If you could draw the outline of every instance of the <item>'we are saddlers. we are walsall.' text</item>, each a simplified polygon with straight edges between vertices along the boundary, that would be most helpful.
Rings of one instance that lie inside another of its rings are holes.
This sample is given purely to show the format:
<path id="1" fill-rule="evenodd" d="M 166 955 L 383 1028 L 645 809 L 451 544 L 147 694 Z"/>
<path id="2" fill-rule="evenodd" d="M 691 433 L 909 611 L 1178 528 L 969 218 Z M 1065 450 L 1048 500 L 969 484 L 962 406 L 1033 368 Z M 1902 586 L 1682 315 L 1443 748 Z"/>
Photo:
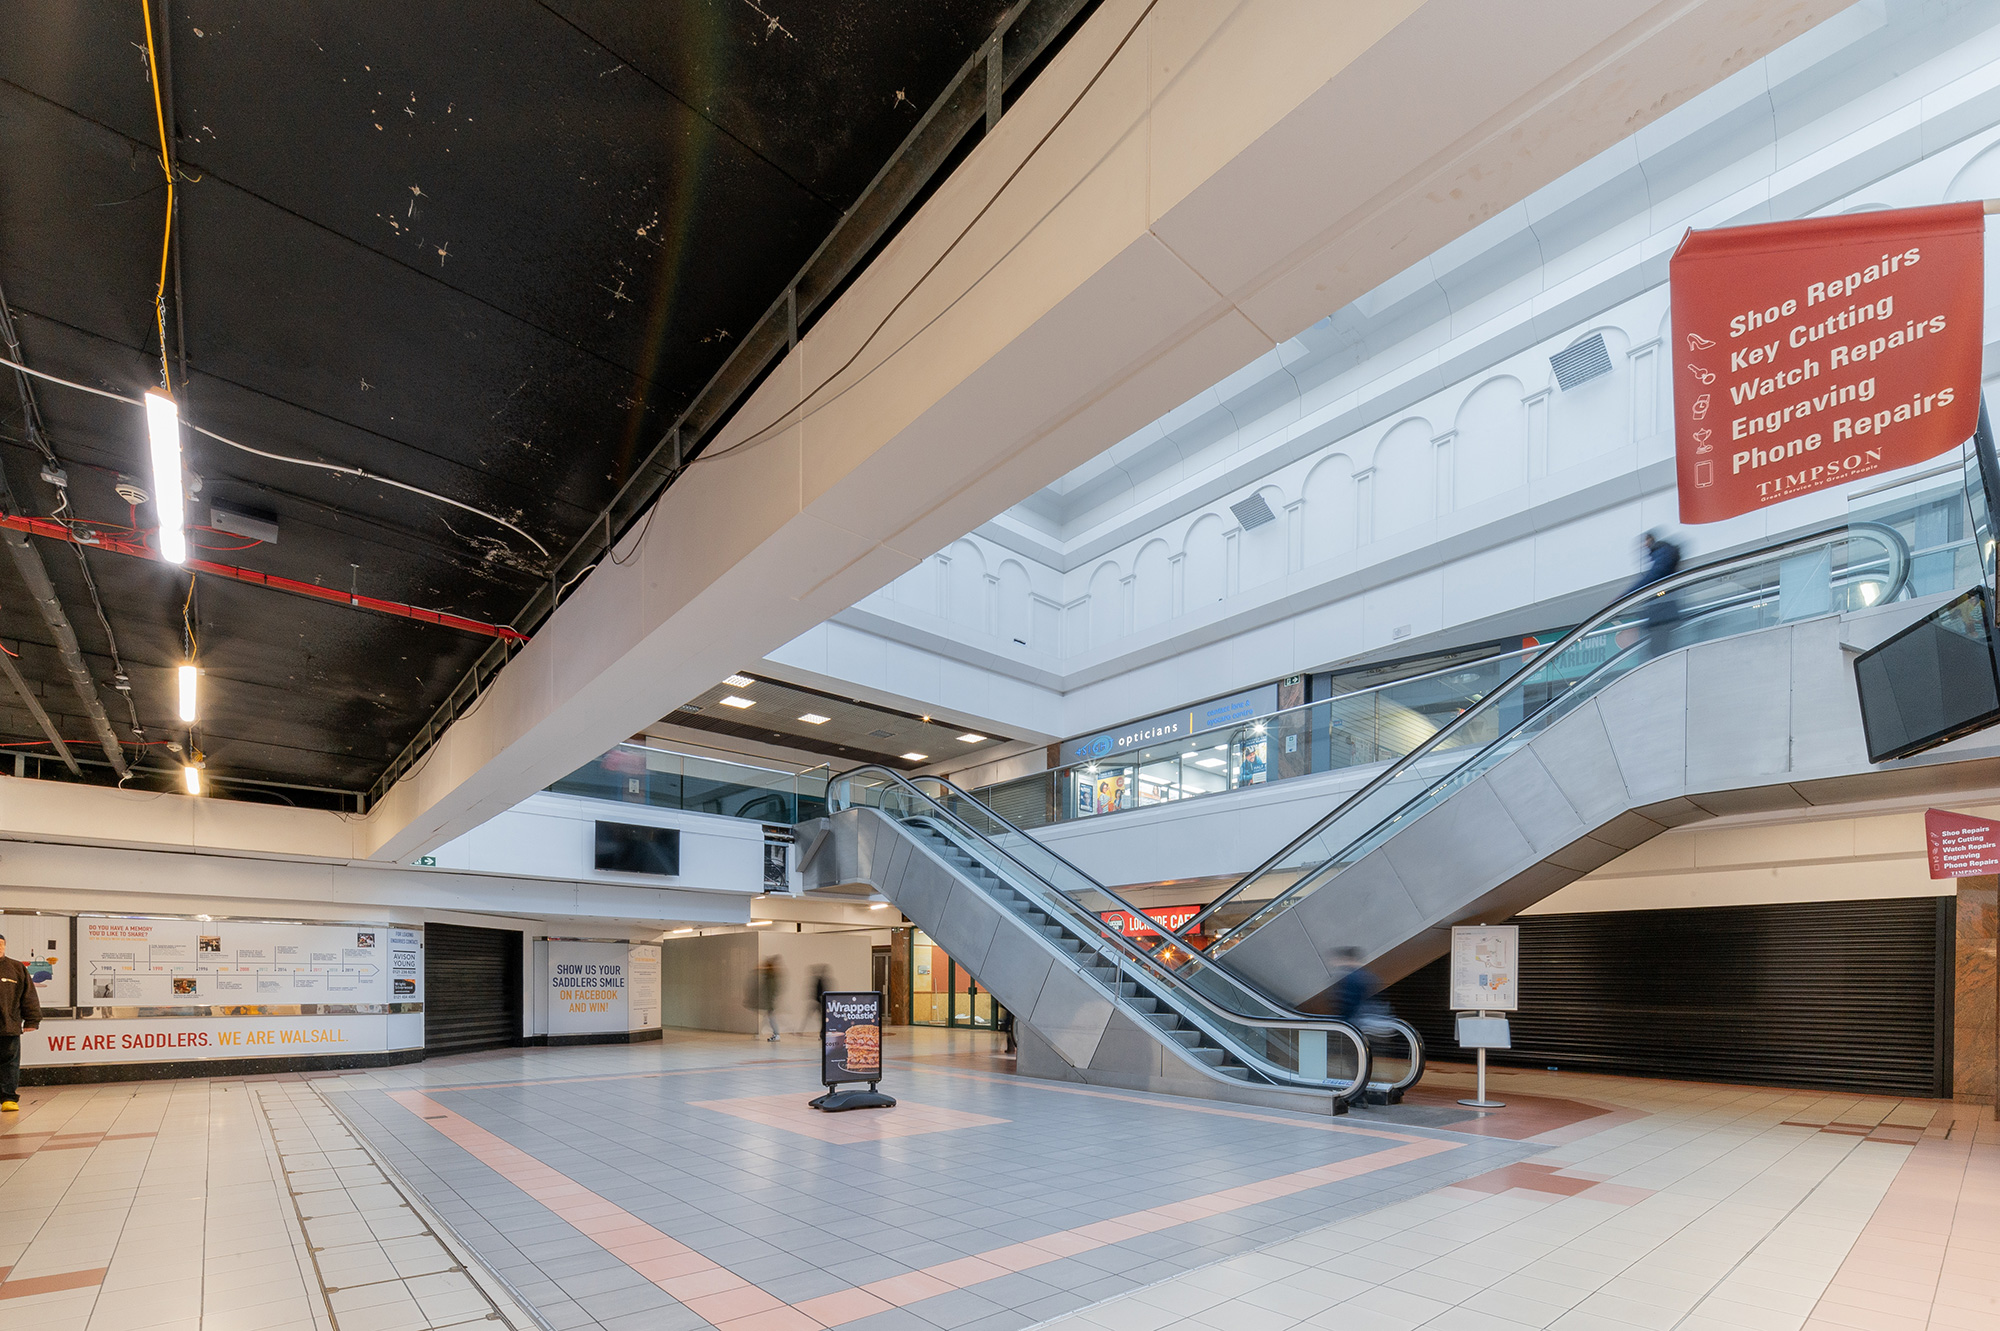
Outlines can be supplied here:
<path id="1" fill-rule="evenodd" d="M 1876 442 L 1888 431 L 1953 403 L 1955 390 L 1947 384 L 1897 402 L 1877 401 L 1877 377 L 1868 371 L 1882 358 L 1919 355 L 1918 344 L 1948 327 L 1944 314 L 1898 309 L 1895 277 L 1920 265 L 1923 247 L 1913 246 L 1858 269 L 1806 283 L 1800 296 L 1733 316 L 1722 338 L 1686 331 L 1687 369 L 1701 388 L 1691 405 L 1697 456 L 1715 451 L 1712 408 L 1726 391 L 1732 411 L 1728 433 L 1731 475 L 1753 473 L 1760 501 L 1773 501 L 1847 475 L 1864 474 L 1881 466 L 1882 453 Z M 1828 444 L 1848 446 L 1844 452 L 1821 451 Z"/>

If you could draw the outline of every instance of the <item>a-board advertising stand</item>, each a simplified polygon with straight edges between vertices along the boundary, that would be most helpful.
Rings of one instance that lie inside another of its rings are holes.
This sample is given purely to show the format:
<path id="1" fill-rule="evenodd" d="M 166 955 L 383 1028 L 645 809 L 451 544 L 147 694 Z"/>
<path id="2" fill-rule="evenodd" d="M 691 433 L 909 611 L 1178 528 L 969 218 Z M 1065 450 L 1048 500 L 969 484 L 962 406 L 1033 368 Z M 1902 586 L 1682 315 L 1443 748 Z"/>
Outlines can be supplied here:
<path id="1" fill-rule="evenodd" d="M 1487 1049 L 1512 1047 L 1508 1018 L 1492 1014 L 1518 1010 L 1519 928 L 1513 925 L 1491 926 L 1455 926 L 1453 930 L 1450 973 L 1451 1003 L 1457 1014 L 1457 1040 L 1461 1047 L 1477 1049 L 1477 1082 L 1475 1098 L 1458 1100 L 1461 1105 L 1483 1109 L 1504 1108 L 1505 1103 L 1488 1099 L 1486 1088 Z"/>
<path id="2" fill-rule="evenodd" d="M 883 1073 L 881 1044 L 883 995 L 878 991 L 827 992 L 822 998 L 822 1080 L 828 1092 L 810 1101 L 810 1107 L 832 1112 L 863 1108 L 895 1107 L 895 1099 L 875 1089 Z M 843 1084 L 867 1083 L 867 1090 L 839 1090 Z"/>

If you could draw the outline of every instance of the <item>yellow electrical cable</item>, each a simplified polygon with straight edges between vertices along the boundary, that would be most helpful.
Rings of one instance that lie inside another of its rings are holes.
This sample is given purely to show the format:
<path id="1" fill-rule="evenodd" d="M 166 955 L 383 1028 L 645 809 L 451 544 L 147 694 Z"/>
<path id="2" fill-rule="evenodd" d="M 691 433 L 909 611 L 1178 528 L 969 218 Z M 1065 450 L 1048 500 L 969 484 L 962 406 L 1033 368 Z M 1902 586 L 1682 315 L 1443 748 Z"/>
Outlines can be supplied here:
<path id="1" fill-rule="evenodd" d="M 162 388 L 171 396 L 172 390 L 169 369 L 164 303 L 174 216 L 174 174 L 169 155 L 162 96 L 149 0 L 141 0 L 146 32 L 146 46 L 160 140 L 160 158 L 167 185 L 166 219 L 163 239 L 159 281 L 156 290 L 156 319 L 160 341 Z"/>

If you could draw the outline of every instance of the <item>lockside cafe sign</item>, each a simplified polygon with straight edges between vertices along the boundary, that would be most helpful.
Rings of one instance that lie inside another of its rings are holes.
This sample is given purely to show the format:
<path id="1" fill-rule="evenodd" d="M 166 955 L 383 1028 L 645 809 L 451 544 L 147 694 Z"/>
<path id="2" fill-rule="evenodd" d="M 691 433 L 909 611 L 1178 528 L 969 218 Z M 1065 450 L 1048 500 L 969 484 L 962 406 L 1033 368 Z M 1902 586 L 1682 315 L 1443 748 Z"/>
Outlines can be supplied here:
<path id="1" fill-rule="evenodd" d="M 1670 261 L 1673 384 L 1681 522 L 1718 521 L 1861 477 L 1909 466 L 1961 445 L 1976 427 L 1983 329 L 1983 204 L 1975 202 L 1689 232 Z"/>

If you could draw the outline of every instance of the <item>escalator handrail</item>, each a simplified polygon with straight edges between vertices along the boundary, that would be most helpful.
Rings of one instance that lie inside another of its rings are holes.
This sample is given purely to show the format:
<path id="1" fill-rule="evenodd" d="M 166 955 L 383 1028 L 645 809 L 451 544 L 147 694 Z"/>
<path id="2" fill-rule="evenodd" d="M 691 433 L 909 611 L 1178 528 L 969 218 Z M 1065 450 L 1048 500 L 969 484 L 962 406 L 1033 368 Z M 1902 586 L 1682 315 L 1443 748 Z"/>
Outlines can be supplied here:
<path id="1" fill-rule="evenodd" d="M 1246 1017 L 1214 1002 L 1174 976 L 1172 970 L 1143 952 L 1117 950 L 1123 936 L 1096 920 L 1041 876 L 1028 871 L 1031 878 L 1055 896 L 1044 904 L 1051 908 L 1067 907 L 1067 916 L 1096 956 L 1113 964 L 1119 975 L 1106 992 L 1115 1005 L 1124 1002 L 1117 985 L 1128 977 L 1168 990 L 1178 1002 L 1185 995 L 1210 1019 L 1196 1026 L 1225 1046 L 1244 1063 L 1273 1083 L 1333 1092 L 1337 1102 L 1351 1102 L 1375 1087 L 1371 1079 L 1373 1055 L 1365 1033 L 1348 1021 L 1303 1015 L 1295 1019 Z M 1352 1080 L 1331 1077 L 1316 1082 L 1286 1069 L 1246 1046 L 1226 1029 L 1215 1029 L 1217 1021 L 1268 1029 L 1331 1032 L 1345 1037 L 1353 1048 L 1359 1075 Z M 949 823 L 926 813 L 913 817 L 940 824 L 940 830 L 965 849 L 972 849 L 964 843 L 980 835 L 955 818 Z M 979 840 L 1012 861 L 1004 850 L 981 836 Z"/>
<path id="2" fill-rule="evenodd" d="M 1177 943 L 1186 947 L 1185 936 L 1250 885 L 1333 824 L 1349 809 L 1405 772 L 1486 715 L 1539 668 L 1575 642 L 1657 597 L 1670 595 L 1734 568 L 1768 562 L 1789 552 L 1823 546 L 1831 537 L 1863 530 L 1885 537 L 1898 565 L 1881 604 L 1894 600 L 1909 577 L 1910 550 L 1900 532 L 1885 524 L 1865 520 L 1834 524 L 1783 542 L 1681 571 L 1623 595 L 1524 663 L 1518 671 L 1415 748 L 1342 800 L 1337 806 L 1204 906 L 1199 913 L 1168 933 L 1156 947 Z M 1466 762 L 1535 718 L 1527 718 L 1465 756 Z M 1318 868 L 1331 861 L 1331 855 L 1298 878 L 1293 886 L 1315 877 Z M 1291 887 L 1259 908 L 1260 912 L 1291 893 Z M 1364 837 L 1385 819 L 1371 824 Z"/>
<path id="3" fill-rule="evenodd" d="M 1028 841 L 1130 915 L 1145 919 L 1145 912 L 974 795 L 941 776 L 923 776 L 924 781 L 937 784 L 1009 832 Z M 1232 1020 L 1244 1021 L 1248 1015 L 1214 1002 L 1181 979 L 1150 949 L 1143 948 L 1119 932 L 1104 930 L 1101 919 L 1088 922 L 1100 931 L 1117 936 L 1119 947 L 1167 973 L 1166 978 Z M 1370 1085 L 1391 1092 L 1402 1091 L 1420 1079 L 1426 1063 L 1421 1036 L 1411 1024 L 1390 1016 L 1386 1023 L 1394 1026 L 1408 1048 L 1407 1069 L 1396 1081 Z M 1276 999 L 1245 977 L 1208 961 L 1226 980 L 1281 1016 L 1313 1023 L 1337 1019 L 1303 1011 Z M 876 764 L 864 764 L 828 779 L 828 792 L 850 775 L 870 770 L 878 771 L 940 808 L 957 823 L 965 821 L 901 773 Z M 1005 858 L 1072 905 L 1066 891 L 975 828 L 967 828 Z M 1079 917 L 1089 914 L 1079 910 Z"/>
<path id="4" fill-rule="evenodd" d="M 1132 903 L 955 784 L 945 778 L 927 775 L 920 779 L 940 785 L 1016 835 L 1021 836 L 1058 861 L 1124 911 L 1138 918 L 1148 918 L 1142 908 Z M 903 774 L 878 764 L 862 764 L 829 781 L 829 789 L 859 772 L 877 771 L 940 810 L 959 825 L 965 821 Z M 1065 890 L 984 834 L 968 826 L 966 830 L 1077 910 L 1081 918 L 1090 915 L 1069 898 Z M 1342 1020 L 1304 1012 L 1273 998 L 1239 974 L 1223 972 L 1230 981 L 1277 1012 L 1308 1023 Z M 1117 940 L 1118 946 L 1158 966 L 1163 965 L 1152 949 L 1141 948 L 1122 932 L 1105 929 L 1101 920 L 1090 918 L 1092 927 Z M 1206 995 L 1195 996 L 1232 1020 L 1251 1021 L 1250 1016 L 1214 1003 Z"/>
<path id="5" fill-rule="evenodd" d="M 1101 918 L 1079 919 L 1096 938 L 1095 949 L 1100 956 L 1107 955 L 1106 941 L 1112 945 L 1107 954 L 1118 962 L 1122 970 L 1128 954 L 1152 976 L 1170 986 L 1177 999 L 1184 996 L 1215 1019 L 1263 1029 L 1321 1031 L 1340 1034 L 1356 1047 L 1358 1075 L 1346 1089 L 1335 1089 L 1324 1083 L 1310 1083 L 1318 1087 L 1335 1090 L 1336 1101 L 1351 1101 L 1368 1092 L 1371 1053 L 1365 1033 L 1342 1019 L 1299 1013 L 1289 1017 L 1265 1017 L 1236 1012 L 1219 1004 L 1186 983 L 1152 953 L 1133 944 L 1122 933 L 1106 928 Z M 877 773 L 943 815 L 948 827 L 966 832 L 1046 890 L 1074 916 L 1089 917 L 1089 913 L 1069 898 L 1065 892 L 965 821 L 901 773 L 876 764 L 863 764 L 829 781 L 829 809 L 838 798 L 843 808 L 853 807 L 845 791 L 851 781 L 862 773 Z M 1421 1060 L 1420 1046 L 1412 1046 L 1412 1067 L 1419 1067 Z M 1251 1054 L 1245 1061 L 1263 1065 L 1268 1061 Z M 927 776 L 956 792 L 960 789 L 944 780 Z M 1122 898 L 1106 890 L 1106 896 L 1125 905 Z M 1226 972 L 1230 981 L 1241 984 L 1241 978 Z M 1232 1049 L 1241 1058 L 1249 1051 Z M 1278 1069 L 1279 1076 L 1297 1076 Z M 973 804 L 985 807 L 967 796 Z M 1230 1038 L 1231 1047 L 1239 1043 Z M 1284 1005 L 1272 1004 L 1283 1011 Z M 1011 828 L 1013 824 L 997 820 Z"/>

